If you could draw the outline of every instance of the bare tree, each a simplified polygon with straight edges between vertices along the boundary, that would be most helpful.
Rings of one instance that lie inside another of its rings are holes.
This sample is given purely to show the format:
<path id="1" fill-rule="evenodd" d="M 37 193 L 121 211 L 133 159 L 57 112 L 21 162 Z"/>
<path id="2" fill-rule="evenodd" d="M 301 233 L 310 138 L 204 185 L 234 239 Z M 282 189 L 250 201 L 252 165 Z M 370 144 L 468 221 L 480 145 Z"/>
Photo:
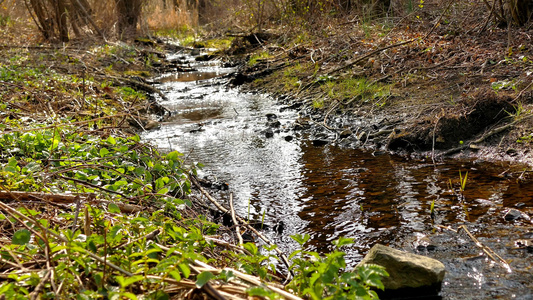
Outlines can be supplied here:
<path id="1" fill-rule="evenodd" d="M 77 36 L 81 36 L 80 26 L 90 26 L 97 31 L 98 34 L 103 37 L 103 34 L 91 18 L 92 10 L 87 0 L 29 0 L 25 0 L 25 4 L 33 19 L 45 39 L 58 39 L 63 42 L 68 42 L 70 38 L 69 31 L 70 27 Z"/>
<path id="2" fill-rule="evenodd" d="M 143 0 L 115 0 L 116 5 L 117 9 L 118 18 L 118 22 L 117 22 L 119 34 L 121 37 L 125 37 L 130 36 L 135 34 L 137 26 L 141 12 L 142 4 Z"/>

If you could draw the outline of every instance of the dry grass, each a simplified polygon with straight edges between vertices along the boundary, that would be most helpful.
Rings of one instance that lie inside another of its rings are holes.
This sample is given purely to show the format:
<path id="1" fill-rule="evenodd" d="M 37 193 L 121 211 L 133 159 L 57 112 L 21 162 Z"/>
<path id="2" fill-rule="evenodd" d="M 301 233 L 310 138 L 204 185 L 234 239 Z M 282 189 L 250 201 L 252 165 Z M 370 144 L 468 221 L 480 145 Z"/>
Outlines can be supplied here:
<path id="1" fill-rule="evenodd" d="M 198 25 L 198 9 L 185 9 L 186 5 L 185 1 L 181 1 L 177 8 L 170 4 L 165 8 L 162 0 L 157 1 L 152 1 L 145 6 L 143 12 L 143 23 L 151 30 L 174 30 L 187 26 L 189 27 Z"/>
<path id="2" fill-rule="evenodd" d="M 116 33 L 116 14 L 117 16 L 115 1 L 113 0 L 93 0 L 89 2 L 94 13 L 93 17 L 99 28 L 108 36 L 112 33 Z"/>

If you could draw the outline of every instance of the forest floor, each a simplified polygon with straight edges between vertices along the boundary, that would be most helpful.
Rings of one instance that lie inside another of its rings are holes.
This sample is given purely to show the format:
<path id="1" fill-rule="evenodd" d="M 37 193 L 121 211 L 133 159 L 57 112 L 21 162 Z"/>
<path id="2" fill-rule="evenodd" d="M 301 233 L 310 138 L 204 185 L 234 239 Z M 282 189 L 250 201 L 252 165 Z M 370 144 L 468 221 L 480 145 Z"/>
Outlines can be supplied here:
<path id="1" fill-rule="evenodd" d="M 174 295 L 193 294 L 200 278 L 210 272 L 230 276 L 218 269 L 242 259 L 227 253 L 212 251 L 215 246 L 238 253 L 233 246 L 203 239 L 221 229 L 197 216 L 199 206 L 183 211 L 182 193 L 190 190 L 191 183 L 183 171 L 195 166 L 180 166 L 175 154 L 164 155 L 132 138 L 135 132 L 158 125 L 149 116 L 166 114 L 150 95 L 158 92 L 150 86 L 150 77 L 171 67 L 164 59 L 165 52 L 177 49 L 140 39 L 133 43 L 73 41 L 66 46 L 41 43 L 33 28 L 0 29 L 2 41 L 0 57 L 1 75 L 1 153 L 0 187 L 4 190 L 24 192 L 25 202 L 18 202 L 18 194 L 2 195 L 12 201 L 0 201 L 4 213 L 24 221 L 1 217 L 2 243 L 11 247 L 2 258 L 15 256 L 8 251 L 34 251 L 20 258 L 6 259 L 1 268 L 6 278 L 24 284 L 4 286 L 1 292 L 35 297 L 43 291 L 68 297 L 84 290 L 88 296 L 106 293 L 127 296 L 161 290 Z M 532 30 L 525 28 L 499 28 L 478 14 L 479 8 L 459 3 L 450 8 L 426 5 L 428 9 L 408 16 L 392 24 L 385 22 L 362 22 L 352 18 L 338 18 L 317 24 L 306 24 L 297 32 L 285 33 L 283 28 L 274 29 L 266 35 L 256 34 L 253 39 L 237 38 L 226 52 L 230 60 L 239 60 L 243 67 L 232 81 L 236 86 L 246 82 L 246 89 L 277 94 L 288 106 L 300 109 L 301 117 L 296 121 L 303 127 L 312 124 L 312 139 L 353 147 L 392 152 L 429 160 L 451 155 L 532 164 L 533 120 L 533 96 L 531 89 L 533 67 Z M 157 251 L 161 263 L 175 264 L 162 277 L 141 278 L 132 274 L 146 267 L 155 273 L 160 272 L 152 260 Z M 33 244 L 30 235 L 54 244 L 69 244 L 51 254 Z M 42 275 L 6 277 L 9 272 L 29 268 Z M 56 195 L 64 202 L 54 204 L 31 192 Z M 214 269 L 202 264 L 188 263 L 196 258 L 214 263 Z M 246 297 L 248 285 L 230 293 Z M 267 272 L 259 266 L 263 257 L 254 255 L 258 269 L 250 272 Z M 207 294 L 212 288 L 205 281 L 200 286 Z M 156 239 L 162 246 L 155 250 L 149 239 Z M 20 214 L 8 207 L 28 207 Z M 80 191 L 75 199 L 63 194 Z M 180 249 L 170 251 L 178 239 Z M 41 224 L 51 224 L 55 233 Z M 170 288 L 162 282 L 166 281 L 176 285 Z M 113 278 L 105 273 L 114 268 Z M 186 259 L 177 250 L 190 254 Z M 245 281 L 257 279 L 242 275 Z"/>
<path id="2" fill-rule="evenodd" d="M 170 65 L 163 59 L 166 52 L 176 52 L 181 47 L 140 39 L 126 43 L 120 41 L 74 40 L 66 44 L 43 43 L 33 27 L 7 25 L 0 28 L 0 193 L 0 295 L 0 299 L 80 298 L 85 299 L 117 298 L 176 299 L 246 299 L 251 293 L 268 294 L 283 294 L 292 299 L 302 299 L 283 290 L 279 276 L 258 263 L 265 258 L 254 244 L 240 247 L 219 239 L 221 235 L 235 233 L 230 228 L 211 222 L 210 211 L 200 196 L 191 195 L 192 187 L 203 190 L 194 179 L 198 165 L 185 165 L 179 152 L 159 153 L 155 146 L 141 141 L 137 132 L 158 126 L 157 120 L 168 112 L 155 102 L 154 94 L 158 93 L 147 80 Z M 245 270 L 250 274 L 262 274 L 258 277 L 232 269 L 240 260 L 259 268 Z"/>
<path id="3" fill-rule="evenodd" d="M 279 95 L 289 104 L 300 109 L 303 122 L 308 119 L 317 126 L 316 138 L 349 146 L 396 153 L 435 160 L 445 156 L 468 157 L 533 164 L 533 155 L 531 151 L 533 95 L 532 91 L 533 67 L 532 30 L 528 28 L 499 27 L 478 13 L 481 7 L 459 2 L 447 8 L 444 3 L 426 4 L 425 9 L 411 14 L 392 24 L 379 20 L 375 22 L 361 22 L 359 18 L 347 18 L 311 25 L 289 39 L 284 32 L 289 26 L 263 34 L 235 40 L 229 54 L 240 54 L 247 63 L 235 81 L 238 85 L 245 82 L 250 90 L 260 90 Z"/>

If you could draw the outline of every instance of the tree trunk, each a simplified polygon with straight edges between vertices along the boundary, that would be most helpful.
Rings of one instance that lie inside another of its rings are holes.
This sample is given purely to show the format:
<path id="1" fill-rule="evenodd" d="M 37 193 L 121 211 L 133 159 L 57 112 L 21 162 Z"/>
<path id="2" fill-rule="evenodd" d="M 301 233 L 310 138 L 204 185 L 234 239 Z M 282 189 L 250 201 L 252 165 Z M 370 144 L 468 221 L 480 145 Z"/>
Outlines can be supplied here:
<path id="1" fill-rule="evenodd" d="M 59 36 L 60 40 L 63 42 L 68 42 L 69 40 L 68 23 L 67 24 L 68 18 L 67 20 L 68 12 L 64 0 L 56 0 L 56 22 L 58 26 Z"/>
<path id="2" fill-rule="evenodd" d="M 170 6 L 174 9 L 178 9 L 179 7 L 178 0 L 163 0 L 163 9 L 165 9 L 170 8 L 168 2 L 171 2 L 172 6 Z"/>
<path id="3" fill-rule="evenodd" d="M 208 20 L 207 11 L 207 1 L 209 0 L 199 0 L 198 3 L 198 21 L 200 25 L 206 24 Z"/>
<path id="4" fill-rule="evenodd" d="M 508 0 L 509 14 L 514 23 L 520 26 L 525 25 L 529 19 L 531 15 L 531 10 L 530 12 L 529 6 L 530 0 Z"/>
<path id="5" fill-rule="evenodd" d="M 35 14 L 37 18 L 36 22 L 45 39 L 50 39 L 54 35 L 53 22 L 47 15 L 43 3 L 39 0 L 30 0 L 31 8 Z"/>
<path id="6" fill-rule="evenodd" d="M 137 25 L 141 11 L 141 5 L 142 0 L 115 0 L 116 5 L 117 9 L 118 19 L 118 26 L 119 34 L 123 39 L 136 34 Z"/>
<path id="7" fill-rule="evenodd" d="M 189 12 L 191 17 L 191 21 L 193 25 L 198 25 L 199 14 L 198 10 L 199 2 L 198 0 L 186 0 L 186 8 Z"/>

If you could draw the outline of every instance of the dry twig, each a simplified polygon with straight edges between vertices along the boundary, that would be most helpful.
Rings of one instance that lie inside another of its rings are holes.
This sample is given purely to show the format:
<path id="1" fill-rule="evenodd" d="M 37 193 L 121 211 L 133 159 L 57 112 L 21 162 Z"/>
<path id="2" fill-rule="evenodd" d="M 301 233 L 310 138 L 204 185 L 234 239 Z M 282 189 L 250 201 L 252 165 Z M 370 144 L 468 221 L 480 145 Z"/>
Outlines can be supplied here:
<path id="1" fill-rule="evenodd" d="M 203 188 L 193 176 L 189 176 L 191 181 L 209 201 L 217 207 L 221 212 L 225 213 L 229 213 L 229 210 L 225 208 L 214 198 Z M 236 216 L 236 219 L 240 222 L 267 244 L 274 245 L 271 241 L 258 231 L 247 223 L 242 217 Z M 287 275 L 287 280 L 289 280 L 291 276 L 294 276 L 293 272 L 292 272 L 290 263 L 289 263 L 288 259 L 282 251 L 275 247 L 275 250 L 278 254 L 284 264 L 285 264 L 289 271 Z"/>

